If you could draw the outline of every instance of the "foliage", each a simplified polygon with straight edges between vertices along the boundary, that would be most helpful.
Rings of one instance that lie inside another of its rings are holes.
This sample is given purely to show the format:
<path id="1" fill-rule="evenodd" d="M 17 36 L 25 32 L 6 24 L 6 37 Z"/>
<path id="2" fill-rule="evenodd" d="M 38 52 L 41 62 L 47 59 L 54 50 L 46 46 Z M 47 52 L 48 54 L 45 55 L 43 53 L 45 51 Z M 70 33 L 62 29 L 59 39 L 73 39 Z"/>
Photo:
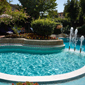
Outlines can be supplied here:
<path id="1" fill-rule="evenodd" d="M 9 3 L 5 0 L 0 0 L 0 15 L 5 11 L 7 10 L 5 9 L 10 9 L 10 7 Z"/>
<path id="2" fill-rule="evenodd" d="M 56 25 L 56 22 L 52 21 L 49 19 L 38 19 L 36 20 L 31 23 L 34 33 L 38 33 L 36 34 L 47 36 L 52 34 L 54 29 Z"/>
<path id="3" fill-rule="evenodd" d="M 18 29 L 13 28 L 12 29 L 15 33 L 16 34 L 18 35 L 19 34 L 17 30 Z"/>
<path id="4" fill-rule="evenodd" d="M 78 35 L 79 34 L 85 35 L 85 24 L 80 27 L 77 27 L 78 31 Z"/>
<path id="5" fill-rule="evenodd" d="M 49 10 L 48 13 L 49 17 L 52 18 L 57 18 L 58 17 L 57 10 Z"/>
<path id="6" fill-rule="evenodd" d="M 6 11 L 4 13 L 9 15 L 13 17 L 11 19 L 7 17 L 4 17 L 0 18 L 0 23 L 3 23 L 7 25 L 21 25 L 18 23 L 23 22 L 28 23 L 24 20 L 30 16 L 27 16 L 26 12 L 25 14 L 23 9 L 19 10 L 21 11 L 16 10 L 12 11 L 12 9 L 8 9 L 10 10 L 6 9 Z"/>
<path id="7" fill-rule="evenodd" d="M 47 36 L 43 36 L 32 33 L 27 33 L 23 34 L 20 34 L 20 37 L 23 37 L 29 39 L 36 39 L 43 40 L 52 39 L 56 39 L 56 37 L 52 37 L 48 36 L 47 38 Z"/>
<path id="8" fill-rule="evenodd" d="M 47 36 L 49 37 L 45 36 L 41 36 L 34 33 L 25 33 L 23 34 L 15 34 L 9 35 L 5 35 L 6 38 L 20 38 L 33 39 L 43 40 L 47 40 L 51 39 L 52 40 L 56 39 L 56 37 Z"/>
<path id="9" fill-rule="evenodd" d="M 80 4 L 79 16 L 79 21 L 80 25 L 83 25 L 85 22 L 85 0 L 80 0 L 79 6 Z"/>
<path id="10" fill-rule="evenodd" d="M 26 21 L 26 19 L 29 20 L 27 19 L 31 17 L 26 15 L 28 14 L 24 12 L 24 8 L 20 7 L 22 6 L 17 5 L 17 8 L 20 8 L 18 10 L 16 9 L 12 11 L 12 7 L 10 5 L 7 1 L 8 0 L 0 0 L 0 14 L 6 14 L 11 16 L 13 18 L 5 17 L 0 18 L 0 24 L 4 23 L 6 25 L 12 25 L 10 26 L 17 25 L 18 26 L 23 24 L 24 23 L 28 23 L 28 21 Z M 10 3 L 10 0 L 9 1 Z"/>
<path id="11" fill-rule="evenodd" d="M 83 13 L 85 14 L 85 0 L 80 0 L 80 6 Z"/>
<path id="12" fill-rule="evenodd" d="M 55 18 L 55 20 L 54 18 L 55 22 L 59 22 L 62 23 L 63 27 L 67 27 L 65 26 L 70 25 L 70 23 L 68 19 L 66 18 L 61 19 L 63 18 Z"/>
<path id="13" fill-rule="evenodd" d="M 63 27 L 63 33 L 69 34 L 71 26 L 70 25 L 66 25 L 68 26 Z"/>
<path id="14" fill-rule="evenodd" d="M 62 27 L 61 23 L 57 23 L 55 29 L 54 27 L 54 32 L 52 33 L 56 34 L 60 34 L 61 33 L 61 29 Z"/>
<path id="15" fill-rule="evenodd" d="M 60 34 L 61 32 L 61 28 L 63 32 L 68 33 L 71 26 L 70 21 L 66 18 L 56 18 L 53 20 L 59 24 L 56 24 L 56 27 L 59 27 L 54 29 L 54 34 Z"/>
<path id="16" fill-rule="evenodd" d="M 74 26 L 74 22 L 75 24 L 77 19 L 78 21 L 79 8 L 79 4 L 78 0 L 68 0 L 66 4 L 65 3 L 64 13 L 65 17 L 69 19 L 71 23 L 71 26 Z"/>
<path id="17" fill-rule="evenodd" d="M 50 8 L 51 10 L 56 8 L 57 5 L 56 0 L 19 0 L 24 8 L 27 8 L 25 9 L 27 13 L 33 17 L 38 18 L 39 16 L 40 11 L 43 11 L 44 12 L 49 10 Z"/>
<path id="18" fill-rule="evenodd" d="M 75 28 L 79 26 L 83 26 L 81 25 L 85 24 L 85 0 L 67 0 L 67 3 L 65 5 L 64 12 L 64 16 L 68 18 L 71 24 L 71 26 L 75 27 Z"/>
<path id="19" fill-rule="evenodd" d="M 11 23 L 9 22 L 12 22 L 12 19 L 8 18 L 0 18 L 0 23 L 3 23 L 7 25 Z"/>

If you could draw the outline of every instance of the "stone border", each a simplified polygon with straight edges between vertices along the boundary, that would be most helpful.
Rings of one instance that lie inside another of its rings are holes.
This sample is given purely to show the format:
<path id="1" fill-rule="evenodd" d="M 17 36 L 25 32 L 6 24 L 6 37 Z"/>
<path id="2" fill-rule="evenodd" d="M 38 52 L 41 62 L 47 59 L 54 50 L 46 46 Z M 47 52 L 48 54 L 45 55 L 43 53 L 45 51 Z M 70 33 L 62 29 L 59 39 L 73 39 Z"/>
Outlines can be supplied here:
<path id="1" fill-rule="evenodd" d="M 8 81 L 21 82 L 27 82 L 25 81 L 34 82 L 45 82 L 43 83 L 48 82 L 53 82 L 57 81 L 55 82 L 60 81 L 66 81 L 67 80 L 68 81 L 70 79 L 75 78 L 83 74 L 85 74 L 85 66 L 80 69 L 72 72 L 71 72 L 63 74 L 50 76 L 28 76 L 30 77 L 26 76 L 22 76 L 12 75 L 1 73 L 0 74 L 0 79 L 7 80 Z"/>
<path id="2" fill-rule="evenodd" d="M 63 40 L 62 39 L 56 40 L 35 40 L 22 38 L 1 38 L 0 41 L 0 43 L 11 43 L 16 44 L 17 43 L 22 44 L 35 45 L 39 45 L 50 46 L 63 45 Z"/>

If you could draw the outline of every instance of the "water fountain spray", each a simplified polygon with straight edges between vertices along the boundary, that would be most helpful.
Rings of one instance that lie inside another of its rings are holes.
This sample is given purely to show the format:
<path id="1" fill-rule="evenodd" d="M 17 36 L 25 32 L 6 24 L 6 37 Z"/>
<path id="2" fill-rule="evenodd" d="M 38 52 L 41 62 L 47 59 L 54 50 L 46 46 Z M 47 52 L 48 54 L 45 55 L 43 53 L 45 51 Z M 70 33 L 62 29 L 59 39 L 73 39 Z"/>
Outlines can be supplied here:
<path id="1" fill-rule="evenodd" d="M 76 48 L 76 44 L 78 40 L 77 39 L 77 35 L 78 31 L 79 30 L 75 29 L 74 41 L 75 45 L 74 48 L 74 52 Z"/>
<path id="2" fill-rule="evenodd" d="M 80 46 L 80 52 L 81 54 L 82 47 L 82 43 L 84 39 L 84 36 L 81 36 L 80 39 L 80 43 L 81 41 Z"/>
<path id="3" fill-rule="evenodd" d="M 70 51 L 70 46 L 72 38 L 73 32 L 73 27 L 71 27 L 70 32 L 69 43 L 69 49 Z"/>

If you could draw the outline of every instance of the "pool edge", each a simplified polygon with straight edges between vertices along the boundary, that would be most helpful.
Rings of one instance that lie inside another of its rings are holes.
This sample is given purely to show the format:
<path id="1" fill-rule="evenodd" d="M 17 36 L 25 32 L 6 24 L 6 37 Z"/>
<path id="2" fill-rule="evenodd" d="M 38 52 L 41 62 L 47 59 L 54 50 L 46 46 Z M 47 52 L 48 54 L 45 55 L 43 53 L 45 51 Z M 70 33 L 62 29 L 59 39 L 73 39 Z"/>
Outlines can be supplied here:
<path id="1" fill-rule="evenodd" d="M 55 82 L 60 81 L 64 81 L 65 79 L 65 81 L 70 79 L 75 78 L 84 74 L 85 74 L 85 66 L 83 66 L 83 67 L 77 70 L 67 73 L 58 75 L 44 76 L 22 76 L 12 75 L 8 74 L 0 73 L 0 79 L 7 80 L 8 81 L 21 82 L 27 82 L 25 81 L 34 82 L 50 82 L 57 81 Z"/>

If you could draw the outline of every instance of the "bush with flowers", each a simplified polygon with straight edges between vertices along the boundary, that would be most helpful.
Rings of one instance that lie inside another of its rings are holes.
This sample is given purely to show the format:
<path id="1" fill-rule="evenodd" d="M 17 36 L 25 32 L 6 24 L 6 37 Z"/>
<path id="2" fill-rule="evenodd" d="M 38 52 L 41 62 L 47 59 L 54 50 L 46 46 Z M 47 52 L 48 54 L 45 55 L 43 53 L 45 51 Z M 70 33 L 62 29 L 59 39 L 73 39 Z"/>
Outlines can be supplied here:
<path id="1" fill-rule="evenodd" d="M 39 85 L 38 83 L 34 83 L 28 82 L 22 83 L 21 82 L 17 83 L 16 85 Z M 11 84 L 14 85 L 15 85 L 14 83 Z"/>

